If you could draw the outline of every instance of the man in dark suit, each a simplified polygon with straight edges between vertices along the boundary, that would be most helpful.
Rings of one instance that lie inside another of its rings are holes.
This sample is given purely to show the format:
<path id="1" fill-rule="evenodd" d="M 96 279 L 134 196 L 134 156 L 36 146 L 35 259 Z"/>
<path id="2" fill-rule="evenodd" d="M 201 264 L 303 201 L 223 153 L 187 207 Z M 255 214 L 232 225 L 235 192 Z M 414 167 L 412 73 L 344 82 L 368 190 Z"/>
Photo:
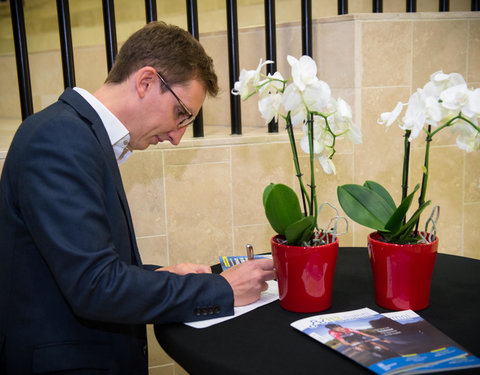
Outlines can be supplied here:
<path id="1" fill-rule="evenodd" d="M 148 373 L 145 323 L 181 322 L 231 315 L 234 307 L 254 302 L 266 287 L 266 281 L 274 278 L 272 260 L 250 261 L 214 276 L 205 265 L 184 264 L 158 269 L 142 265 L 117 163 L 124 161 L 133 150 L 145 149 L 151 144 L 168 141 L 176 146 L 200 109 L 207 94 L 216 95 L 218 88 L 212 62 L 198 42 L 182 29 L 162 23 L 151 23 L 132 35 L 123 46 L 104 85 L 93 95 L 79 88 L 67 89 L 56 103 L 25 120 L 16 132 L 4 164 L 0 185 L 0 374 L 144 374 Z"/>

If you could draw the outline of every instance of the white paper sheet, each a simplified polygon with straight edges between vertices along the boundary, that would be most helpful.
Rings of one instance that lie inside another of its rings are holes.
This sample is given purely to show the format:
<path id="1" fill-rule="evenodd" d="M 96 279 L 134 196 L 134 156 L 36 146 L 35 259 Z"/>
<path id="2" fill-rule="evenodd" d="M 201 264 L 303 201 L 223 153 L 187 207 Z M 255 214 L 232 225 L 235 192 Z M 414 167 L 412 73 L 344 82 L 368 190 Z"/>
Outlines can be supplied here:
<path id="1" fill-rule="evenodd" d="M 259 300 L 249 305 L 238 307 L 234 307 L 234 315 L 219 318 L 215 318 L 207 320 L 194 322 L 188 322 L 184 324 L 194 328 L 205 328 L 237 317 L 275 300 L 279 298 L 277 281 L 271 280 L 272 281 L 267 281 L 268 287 L 266 291 L 262 293 Z"/>

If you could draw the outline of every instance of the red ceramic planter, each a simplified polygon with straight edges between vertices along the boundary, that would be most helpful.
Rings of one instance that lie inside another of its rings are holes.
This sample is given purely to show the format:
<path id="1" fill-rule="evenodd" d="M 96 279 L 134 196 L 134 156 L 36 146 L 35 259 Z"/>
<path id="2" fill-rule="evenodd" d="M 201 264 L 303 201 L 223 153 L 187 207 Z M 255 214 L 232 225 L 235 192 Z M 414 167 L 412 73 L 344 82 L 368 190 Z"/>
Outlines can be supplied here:
<path id="1" fill-rule="evenodd" d="M 375 296 L 375 302 L 380 306 L 392 310 L 420 310 L 426 308 L 429 303 L 430 287 L 438 246 L 438 237 L 430 244 L 412 244 L 402 245 L 383 242 L 378 239 L 382 238 L 377 231 L 368 235 L 368 250 L 373 273 Z"/>
<path id="2" fill-rule="evenodd" d="M 324 310 L 331 306 L 332 289 L 334 273 L 338 252 L 338 237 L 333 243 L 320 246 L 308 247 L 304 247 L 284 245 L 277 242 L 279 236 L 275 236 L 271 240 L 272 255 L 277 274 L 280 305 L 287 310 L 297 312 L 316 312 Z"/>

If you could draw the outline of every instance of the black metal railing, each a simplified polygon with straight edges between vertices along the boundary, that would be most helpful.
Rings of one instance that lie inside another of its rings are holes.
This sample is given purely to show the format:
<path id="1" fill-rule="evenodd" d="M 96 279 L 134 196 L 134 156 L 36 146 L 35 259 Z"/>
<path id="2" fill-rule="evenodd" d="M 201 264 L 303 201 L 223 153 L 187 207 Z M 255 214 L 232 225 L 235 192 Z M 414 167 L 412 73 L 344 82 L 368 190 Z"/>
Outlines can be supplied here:
<path id="1" fill-rule="evenodd" d="M 25 27 L 25 21 L 22 0 L 10 0 L 11 16 L 14 40 L 22 120 L 32 114 L 34 110 L 33 105 Z M 69 8 L 69 0 L 57 0 L 57 7 L 64 83 L 64 87 L 73 87 L 75 83 L 75 74 Z M 229 78 L 230 88 L 239 77 L 239 53 L 237 11 L 237 0 L 226 0 Z M 117 54 L 117 45 L 114 0 L 102 0 L 105 37 L 107 67 L 110 71 Z M 276 61 L 276 39 L 275 0 L 264 0 L 265 12 L 266 59 Z M 301 0 L 302 52 L 308 56 L 313 56 L 312 45 L 312 0 Z M 230 95 L 231 134 L 242 134 L 240 97 Z M 197 0 L 186 0 L 186 7 L 188 30 L 195 38 L 199 40 Z M 156 0 L 145 0 L 145 6 L 146 22 L 157 21 Z M 200 111 L 194 124 L 194 137 L 204 137 L 203 117 Z M 339 15 L 348 14 L 348 0 L 338 0 L 337 11 Z M 372 0 L 372 12 L 379 13 L 383 11 L 383 0 Z M 416 0 L 406 0 L 406 12 L 416 12 Z M 449 0 L 439 0 L 439 12 L 449 11 Z M 480 11 L 479 0 L 471 0 L 471 11 Z M 278 125 L 273 120 L 268 126 L 268 132 L 278 132 Z M 273 74 L 276 70 L 276 63 L 267 66 L 267 73 Z"/>

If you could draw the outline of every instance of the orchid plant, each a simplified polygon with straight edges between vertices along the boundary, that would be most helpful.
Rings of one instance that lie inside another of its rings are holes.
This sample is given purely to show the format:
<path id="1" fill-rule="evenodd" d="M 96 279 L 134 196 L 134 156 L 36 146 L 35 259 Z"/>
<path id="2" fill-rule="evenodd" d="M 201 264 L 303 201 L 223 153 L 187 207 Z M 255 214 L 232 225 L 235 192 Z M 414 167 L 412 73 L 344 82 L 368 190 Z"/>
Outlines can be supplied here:
<path id="1" fill-rule="evenodd" d="M 402 184 L 402 201 L 397 208 L 391 196 L 384 187 L 374 181 L 366 181 L 364 185 L 347 184 L 337 188 L 337 194 L 341 207 L 350 218 L 360 224 L 378 231 L 385 241 L 398 244 L 432 242 L 436 237 L 436 222 L 439 208 L 435 207 L 422 232 L 418 230 L 420 215 L 430 202 L 425 200 L 429 176 L 431 172 L 429 168 L 429 159 L 430 145 L 433 137 L 441 131 L 448 128 L 457 133 L 456 143 L 459 148 L 469 152 L 480 149 L 480 89 L 469 89 L 463 77 L 457 73 L 446 74 L 440 71 L 431 75 L 430 80 L 424 87 L 412 94 L 407 103 L 398 102 L 393 111 L 381 113 L 378 123 L 388 128 L 396 121 L 405 133 Z M 408 180 L 410 145 L 421 134 L 426 134 L 426 141 L 422 183 L 415 186 L 412 192 L 408 195 Z M 406 218 L 407 213 L 412 203 L 414 194 L 420 189 L 419 205 L 408 221 Z M 406 110 L 402 120 L 397 120 L 405 106 Z M 431 224 L 431 231 L 427 228 Z"/>
<path id="2" fill-rule="evenodd" d="M 239 79 L 232 90 L 232 95 L 240 95 L 243 101 L 256 94 L 258 95 L 258 108 L 267 125 L 272 120 L 278 121 L 279 117 L 285 120 L 293 156 L 293 160 L 300 187 L 302 206 L 294 189 L 282 184 L 270 184 L 264 189 L 263 200 L 266 216 L 274 231 L 285 237 L 287 244 L 295 246 L 309 246 L 335 240 L 336 230 L 336 221 L 331 236 L 327 235 L 328 231 L 318 227 L 317 220 L 320 208 L 317 203 L 316 188 L 314 172 L 314 160 L 318 159 L 323 170 L 326 174 L 336 173 L 333 161 L 337 139 L 341 137 L 356 143 L 361 143 L 361 132 L 352 121 L 352 109 L 342 98 L 334 99 L 328 84 L 317 77 L 317 67 L 315 62 L 310 56 L 303 56 L 299 59 L 288 55 L 287 60 L 291 68 L 292 79 L 286 79 L 278 72 L 266 75 L 261 72 L 263 67 L 273 61 L 260 62 L 255 70 L 242 70 Z M 309 155 L 310 169 L 310 182 L 308 190 L 303 181 L 295 139 L 294 126 L 303 128 L 303 136 L 300 141 L 300 148 Z"/>

